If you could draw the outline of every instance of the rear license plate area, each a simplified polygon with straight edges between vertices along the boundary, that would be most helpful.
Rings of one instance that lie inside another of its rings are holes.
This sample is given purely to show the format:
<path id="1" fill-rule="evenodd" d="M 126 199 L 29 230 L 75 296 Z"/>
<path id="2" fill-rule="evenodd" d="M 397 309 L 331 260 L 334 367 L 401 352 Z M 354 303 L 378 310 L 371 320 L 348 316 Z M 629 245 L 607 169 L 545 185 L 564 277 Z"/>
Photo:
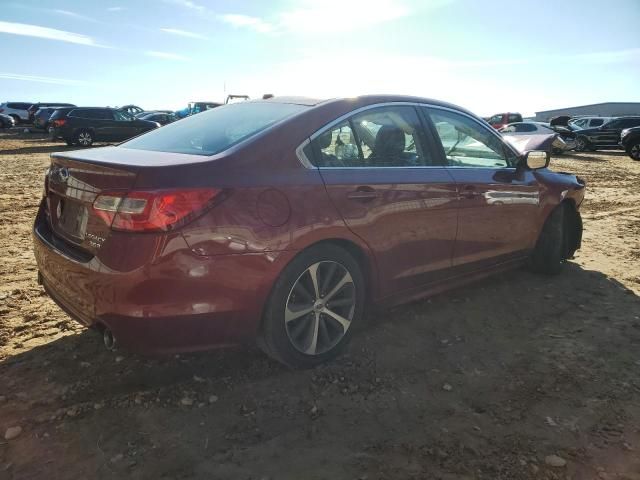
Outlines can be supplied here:
<path id="1" fill-rule="evenodd" d="M 86 206 L 76 201 L 66 198 L 58 197 L 56 204 L 56 216 L 60 230 L 66 234 L 82 242 L 85 238 L 88 219 L 88 212 Z"/>

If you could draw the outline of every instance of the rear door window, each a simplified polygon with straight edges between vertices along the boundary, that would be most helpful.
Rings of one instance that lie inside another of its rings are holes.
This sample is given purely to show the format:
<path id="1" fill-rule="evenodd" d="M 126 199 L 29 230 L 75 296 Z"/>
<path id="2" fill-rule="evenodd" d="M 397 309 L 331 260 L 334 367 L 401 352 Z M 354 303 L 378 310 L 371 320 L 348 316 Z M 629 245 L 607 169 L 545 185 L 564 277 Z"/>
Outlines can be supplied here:
<path id="1" fill-rule="evenodd" d="M 595 127 L 603 125 L 604 121 L 604 119 L 592 119 L 591 121 L 590 119 L 590 124 L 588 124 L 592 127 Z"/>
<path id="2" fill-rule="evenodd" d="M 429 152 L 425 151 L 422 128 L 415 109 L 409 105 L 373 108 L 344 121 L 321 134 L 312 143 L 317 166 L 326 167 L 361 168 L 402 167 L 413 167 L 433 165 L 432 157 Z"/>
<path id="3" fill-rule="evenodd" d="M 522 116 L 519 114 L 509 114 L 508 117 L 508 123 L 518 122 L 522 122 Z"/>

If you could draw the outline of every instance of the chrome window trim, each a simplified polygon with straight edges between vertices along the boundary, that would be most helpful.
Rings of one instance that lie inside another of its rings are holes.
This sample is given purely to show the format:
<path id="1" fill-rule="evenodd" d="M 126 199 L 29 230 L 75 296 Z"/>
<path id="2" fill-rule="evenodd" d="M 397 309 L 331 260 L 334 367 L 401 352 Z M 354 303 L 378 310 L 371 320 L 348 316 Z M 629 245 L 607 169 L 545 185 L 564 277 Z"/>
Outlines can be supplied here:
<path id="1" fill-rule="evenodd" d="M 297 157 L 304 167 L 308 169 L 312 169 L 316 168 L 307 157 L 304 152 L 304 148 L 312 141 L 308 138 L 297 147 L 295 152 Z"/>
<path id="2" fill-rule="evenodd" d="M 392 106 L 403 106 L 424 107 L 452 112 L 467 117 L 483 128 L 489 131 L 495 136 L 518 157 L 521 155 L 492 127 L 487 125 L 465 112 L 447 107 L 427 103 L 415 102 L 384 102 L 364 106 L 344 114 L 328 123 L 319 129 L 303 141 L 296 149 L 296 155 L 304 168 L 311 169 L 330 169 L 351 170 L 374 169 L 422 169 L 445 168 L 456 168 L 467 169 L 471 168 L 492 169 L 516 169 L 516 167 L 509 166 L 501 167 L 448 166 L 411 166 L 389 167 L 336 167 L 324 166 L 320 167 L 313 165 L 302 150 L 311 142 L 331 128 L 349 118 L 362 112 L 376 108 Z"/>

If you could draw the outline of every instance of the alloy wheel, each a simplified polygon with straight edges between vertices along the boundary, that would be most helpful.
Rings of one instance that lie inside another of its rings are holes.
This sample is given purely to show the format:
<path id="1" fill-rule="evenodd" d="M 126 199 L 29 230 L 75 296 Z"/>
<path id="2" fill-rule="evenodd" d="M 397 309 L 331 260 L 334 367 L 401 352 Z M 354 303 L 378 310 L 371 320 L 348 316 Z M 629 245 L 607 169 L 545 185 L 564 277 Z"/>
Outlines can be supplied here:
<path id="1" fill-rule="evenodd" d="M 328 351 L 337 345 L 347 332 L 353 319 L 356 307 L 356 291 L 352 276 L 344 266 L 334 261 L 321 261 L 309 266 L 296 280 L 288 295 L 284 315 L 285 326 L 289 339 L 297 351 L 309 355 L 319 355 Z"/>
<path id="2" fill-rule="evenodd" d="M 81 145 L 86 146 L 91 145 L 92 141 L 92 138 L 90 133 L 86 132 L 81 132 L 78 136 L 78 141 Z"/>

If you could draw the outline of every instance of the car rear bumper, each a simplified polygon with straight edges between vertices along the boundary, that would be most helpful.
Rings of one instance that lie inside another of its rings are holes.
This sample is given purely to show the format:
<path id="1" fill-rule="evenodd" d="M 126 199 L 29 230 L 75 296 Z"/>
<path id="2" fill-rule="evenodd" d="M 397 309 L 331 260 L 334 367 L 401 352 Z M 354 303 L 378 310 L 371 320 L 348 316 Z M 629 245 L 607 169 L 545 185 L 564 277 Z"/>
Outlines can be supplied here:
<path id="1" fill-rule="evenodd" d="M 49 228 L 41 209 L 33 229 L 34 251 L 42 284 L 53 300 L 74 319 L 89 327 L 106 328 L 111 330 L 119 345 L 130 351 L 153 354 L 202 350 L 222 345 L 238 343 L 255 337 L 258 329 L 263 307 L 279 269 L 280 261 L 276 261 L 277 254 L 244 254 L 203 257 L 193 254 L 180 234 L 167 241 L 164 250 L 142 265 L 114 265 L 98 256 L 83 258 L 65 250 L 64 244 Z"/>

